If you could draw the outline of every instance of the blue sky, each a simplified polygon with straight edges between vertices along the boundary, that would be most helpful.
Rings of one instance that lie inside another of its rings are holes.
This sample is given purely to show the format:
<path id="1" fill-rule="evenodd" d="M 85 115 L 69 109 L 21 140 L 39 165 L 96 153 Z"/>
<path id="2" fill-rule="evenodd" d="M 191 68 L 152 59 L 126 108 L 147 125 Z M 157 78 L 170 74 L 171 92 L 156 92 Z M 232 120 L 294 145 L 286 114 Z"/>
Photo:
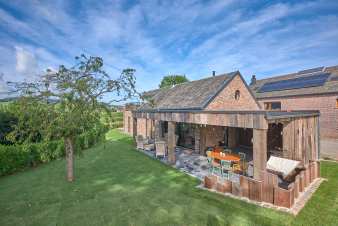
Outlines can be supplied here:
<path id="1" fill-rule="evenodd" d="M 136 68 L 137 84 L 140 91 L 157 88 L 162 76 L 169 74 L 184 74 L 192 80 L 210 76 L 213 69 L 217 74 L 239 70 L 248 82 L 253 73 L 259 78 L 291 72 L 313 67 L 334 65 L 338 64 L 338 1 L 327 0 L 301 1 L 263 1 L 247 0 L 201 1 L 188 0 L 168 1 L 68 1 L 64 0 L 44 1 L 13 1 L 0 0 L 0 74 L 0 92 L 5 89 L 4 81 L 18 81 L 36 79 L 36 75 L 47 68 L 55 68 L 61 64 L 70 65 L 74 63 L 74 56 L 84 53 L 103 57 L 106 64 L 106 70 L 115 78 L 121 69 L 128 67 Z"/>

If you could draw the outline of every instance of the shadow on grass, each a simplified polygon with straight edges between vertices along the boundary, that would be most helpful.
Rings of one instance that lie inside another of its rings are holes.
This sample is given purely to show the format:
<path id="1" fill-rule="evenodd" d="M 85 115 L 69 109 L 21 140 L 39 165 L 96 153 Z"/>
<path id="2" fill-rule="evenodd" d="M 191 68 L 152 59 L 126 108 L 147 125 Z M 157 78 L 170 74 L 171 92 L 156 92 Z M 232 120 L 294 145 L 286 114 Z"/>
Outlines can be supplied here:
<path id="1" fill-rule="evenodd" d="M 120 138 L 106 142 L 106 150 L 112 154 L 108 156 L 106 153 L 104 158 L 99 157 L 91 167 L 100 166 L 96 169 L 91 168 L 91 172 L 96 172 L 89 177 L 92 179 L 87 181 L 92 189 L 106 196 L 114 197 L 115 202 L 119 199 L 118 203 L 123 202 L 127 205 L 137 209 L 132 203 L 137 203 L 146 207 L 145 211 L 153 212 L 155 219 L 166 217 L 175 219 L 179 222 L 184 222 L 191 217 L 200 218 L 199 225 L 229 225 L 233 222 L 238 222 L 238 225 L 246 225 L 250 223 L 261 225 L 283 225 L 288 217 L 282 214 L 234 199 L 205 191 L 201 190 L 195 187 L 200 183 L 198 179 L 189 176 L 175 169 L 136 150 L 130 137 L 122 137 Z M 150 218 L 146 221 L 148 225 L 154 223 Z M 181 209 L 182 213 L 177 213 L 177 209 Z M 107 163 L 111 160 L 111 164 Z"/>
<path id="2" fill-rule="evenodd" d="M 83 157 L 76 159 L 75 164 L 76 181 L 69 183 L 64 180 L 65 161 L 57 162 L 40 169 L 33 173 L 26 173 L 19 176 L 14 176 L 5 181 L 1 181 L 0 192 L 0 225 L 15 225 L 15 219 L 26 222 L 30 226 L 37 222 L 46 222 L 47 218 L 51 224 L 60 225 L 209 225 L 284 225 L 290 222 L 289 217 L 271 210 L 265 209 L 213 193 L 195 188 L 199 183 L 198 179 L 191 177 L 136 150 L 131 138 L 124 135 L 111 133 L 111 139 L 85 152 Z M 40 215 L 45 211 L 53 211 L 53 215 L 48 217 Z M 53 209 L 56 205 L 59 209 Z"/>

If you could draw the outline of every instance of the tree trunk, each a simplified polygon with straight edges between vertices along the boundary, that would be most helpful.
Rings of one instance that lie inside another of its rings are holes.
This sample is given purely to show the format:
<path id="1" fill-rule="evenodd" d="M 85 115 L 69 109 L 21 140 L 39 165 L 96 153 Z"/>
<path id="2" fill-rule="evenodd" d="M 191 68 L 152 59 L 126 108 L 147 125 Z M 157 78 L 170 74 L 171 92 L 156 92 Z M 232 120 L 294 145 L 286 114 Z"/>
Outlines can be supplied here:
<path id="1" fill-rule="evenodd" d="M 67 167 L 66 165 L 67 171 L 67 180 L 70 182 L 74 181 L 74 145 L 73 140 L 71 137 L 67 137 L 66 139 L 65 137 L 65 145 L 66 155 Z"/>

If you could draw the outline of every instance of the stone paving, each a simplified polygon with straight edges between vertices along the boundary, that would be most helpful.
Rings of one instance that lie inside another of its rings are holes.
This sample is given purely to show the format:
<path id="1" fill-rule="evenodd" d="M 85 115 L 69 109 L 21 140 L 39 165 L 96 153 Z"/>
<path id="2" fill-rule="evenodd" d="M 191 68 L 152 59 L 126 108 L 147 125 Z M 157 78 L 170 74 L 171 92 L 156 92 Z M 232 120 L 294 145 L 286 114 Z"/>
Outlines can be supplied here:
<path id="1" fill-rule="evenodd" d="M 182 171 L 201 180 L 203 180 L 205 176 L 209 175 L 207 157 L 199 154 L 193 153 L 189 150 L 185 149 L 177 148 L 176 153 L 176 163 L 175 167 L 181 171 Z"/>
<path id="2" fill-rule="evenodd" d="M 197 178 L 201 180 L 202 181 L 207 174 L 208 176 L 208 166 L 207 157 L 201 155 L 193 152 L 192 150 L 179 147 L 176 147 L 175 153 L 176 155 L 176 163 L 174 167 L 183 172 L 189 175 Z M 153 158 L 157 158 L 155 156 L 155 151 L 153 150 L 140 150 L 140 151 Z M 158 161 L 159 160 L 166 164 L 169 164 L 168 161 L 167 157 L 163 158 L 158 158 Z"/>

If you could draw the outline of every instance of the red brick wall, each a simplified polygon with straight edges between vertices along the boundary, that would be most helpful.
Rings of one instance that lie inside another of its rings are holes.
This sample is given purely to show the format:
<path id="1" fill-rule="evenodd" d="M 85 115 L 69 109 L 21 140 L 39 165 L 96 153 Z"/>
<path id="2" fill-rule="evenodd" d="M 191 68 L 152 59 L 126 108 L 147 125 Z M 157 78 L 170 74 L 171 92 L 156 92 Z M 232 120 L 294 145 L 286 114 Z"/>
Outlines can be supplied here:
<path id="1" fill-rule="evenodd" d="M 133 121 L 132 112 L 127 110 L 123 112 L 123 128 L 124 132 L 130 135 L 134 135 L 132 134 L 133 132 Z"/>
<path id="2" fill-rule="evenodd" d="M 319 95 L 315 96 L 293 97 L 285 98 L 263 99 L 259 100 L 259 101 L 263 107 L 265 102 L 280 101 L 282 110 L 319 110 L 321 114 L 320 117 L 320 132 L 321 138 L 331 138 L 338 139 L 338 109 L 336 106 L 336 100 L 338 97 L 338 95 Z"/>
<path id="3" fill-rule="evenodd" d="M 237 75 L 218 95 L 206 108 L 206 110 L 258 110 L 260 109 L 255 100 L 252 96 L 249 91 L 246 87 L 242 79 Z M 236 90 L 240 90 L 240 97 L 237 101 L 235 98 L 235 94 Z"/>
<path id="4" fill-rule="evenodd" d="M 143 118 L 137 118 L 137 135 L 142 135 L 144 139 L 145 138 L 147 137 L 147 119 Z"/>

